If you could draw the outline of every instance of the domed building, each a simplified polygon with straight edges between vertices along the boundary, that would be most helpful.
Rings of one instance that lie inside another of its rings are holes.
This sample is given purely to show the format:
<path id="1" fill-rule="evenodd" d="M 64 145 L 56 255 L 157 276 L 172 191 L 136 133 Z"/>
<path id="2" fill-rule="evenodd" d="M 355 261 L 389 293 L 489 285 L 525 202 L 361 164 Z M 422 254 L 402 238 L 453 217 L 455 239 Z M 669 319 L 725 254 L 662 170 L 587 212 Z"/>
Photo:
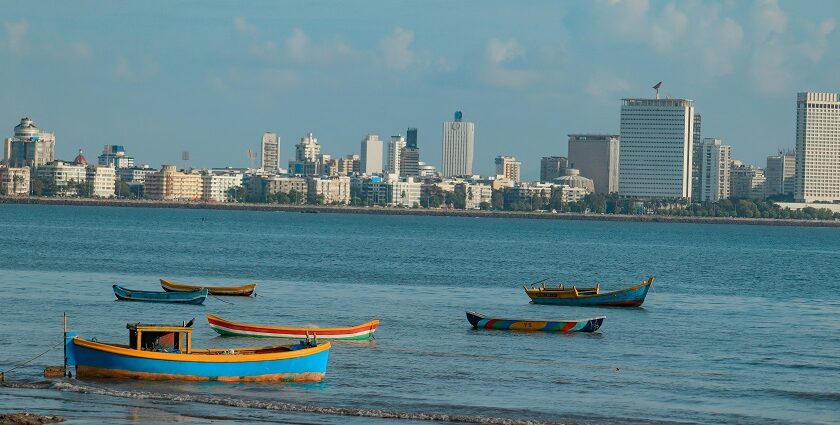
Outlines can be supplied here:
<path id="1" fill-rule="evenodd" d="M 79 149 L 78 155 L 75 158 L 73 162 L 77 164 L 86 165 L 88 165 L 88 161 L 86 159 L 83 154 L 83 150 Z"/>
<path id="2" fill-rule="evenodd" d="M 33 121 L 30 117 L 24 117 L 18 125 L 14 127 L 14 137 L 19 139 L 26 140 L 31 140 L 35 141 L 39 140 L 40 131 Z"/>
<path id="3" fill-rule="evenodd" d="M 41 131 L 30 117 L 25 117 L 21 119 L 19 124 L 14 127 L 14 137 L 4 139 L 4 155 L 2 159 L 8 164 L 13 167 L 38 167 L 53 161 L 54 157 L 55 135 L 52 133 Z"/>
<path id="4" fill-rule="evenodd" d="M 581 176 L 578 169 L 570 168 L 566 168 L 566 175 L 553 179 L 554 183 L 568 186 L 572 188 L 582 188 L 589 192 L 594 192 L 594 183 L 591 179 Z"/>

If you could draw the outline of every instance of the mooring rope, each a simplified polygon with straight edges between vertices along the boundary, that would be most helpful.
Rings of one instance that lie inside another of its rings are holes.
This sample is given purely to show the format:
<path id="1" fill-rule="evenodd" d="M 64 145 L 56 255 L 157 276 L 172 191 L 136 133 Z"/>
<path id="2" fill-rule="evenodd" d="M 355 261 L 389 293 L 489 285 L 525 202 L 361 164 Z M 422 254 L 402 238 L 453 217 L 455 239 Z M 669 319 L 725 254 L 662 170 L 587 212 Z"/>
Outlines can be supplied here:
<path id="1" fill-rule="evenodd" d="M 45 351 L 32 358 L 9 369 L 0 373 L 0 375 L 5 375 L 5 374 L 29 363 L 44 355 L 55 348 L 59 346 L 64 344 L 64 341 L 63 341 L 56 344 Z"/>
<path id="2" fill-rule="evenodd" d="M 209 296 L 214 298 L 215 299 L 219 301 L 221 301 L 228 304 L 234 305 L 236 304 L 231 302 L 220 298 L 214 295 L 210 294 Z"/>

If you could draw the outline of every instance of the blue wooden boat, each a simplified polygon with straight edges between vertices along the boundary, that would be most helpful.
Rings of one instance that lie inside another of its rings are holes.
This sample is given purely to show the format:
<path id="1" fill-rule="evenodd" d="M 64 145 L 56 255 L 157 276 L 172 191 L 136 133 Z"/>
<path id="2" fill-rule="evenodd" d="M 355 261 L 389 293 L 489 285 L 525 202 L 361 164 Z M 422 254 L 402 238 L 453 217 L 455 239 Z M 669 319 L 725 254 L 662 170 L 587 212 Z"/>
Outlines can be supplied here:
<path id="1" fill-rule="evenodd" d="M 478 328 L 505 330 L 536 331 L 575 332 L 593 332 L 598 330 L 601 326 L 606 316 L 600 316 L 582 319 L 554 321 L 542 320 L 502 319 L 488 317 L 476 312 L 468 311 L 466 314 L 468 320 L 473 327 Z"/>
<path id="2" fill-rule="evenodd" d="M 556 287 L 536 286 L 532 284 L 532 288 L 524 287 L 526 293 L 535 304 L 549 304 L 571 306 L 593 306 L 616 307 L 637 307 L 642 305 L 655 278 L 651 277 L 637 285 L 628 288 L 607 292 L 601 292 L 599 283 L 594 287 L 585 288 L 571 287 L 566 287 L 562 284 Z"/>
<path id="3" fill-rule="evenodd" d="M 227 382 L 310 381 L 320 381 L 325 377 L 331 344 L 326 341 L 321 343 L 309 338 L 297 344 L 239 348 L 222 348 L 196 349 L 192 347 L 192 325 L 162 325 L 134 323 L 126 325 L 129 331 L 128 344 L 106 343 L 83 339 L 70 332 L 65 333 L 66 371 L 74 367 L 78 378 L 109 378 L 155 380 L 218 381 Z"/>
<path id="4" fill-rule="evenodd" d="M 145 291 L 128 289 L 116 284 L 112 288 L 117 299 L 127 301 L 158 302 L 186 304 L 190 304 L 199 305 L 203 303 L 209 293 L 207 289 L 202 289 L 190 292 L 174 292 L 152 291 Z"/>

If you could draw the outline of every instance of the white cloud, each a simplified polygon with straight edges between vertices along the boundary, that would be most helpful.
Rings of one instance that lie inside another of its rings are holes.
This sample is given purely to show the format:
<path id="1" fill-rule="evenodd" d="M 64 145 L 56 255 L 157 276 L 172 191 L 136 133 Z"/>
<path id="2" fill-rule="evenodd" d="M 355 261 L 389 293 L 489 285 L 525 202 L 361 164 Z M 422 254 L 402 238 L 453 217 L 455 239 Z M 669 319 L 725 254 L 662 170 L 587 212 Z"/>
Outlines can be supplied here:
<path id="1" fill-rule="evenodd" d="M 92 57 L 92 51 L 89 45 L 81 41 L 77 41 L 70 44 L 70 51 L 73 57 L 80 59 L 87 59 Z"/>
<path id="2" fill-rule="evenodd" d="M 416 56 L 410 48 L 414 40 L 414 32 L 397 27 L 393 31 L 381 41 L 380 46 L 383 53 L 386 67 L 399 70 L 405 69 L 416 62 Z"/>
<path id="3" fill-rule="evenodd" d="M 327 64 L 355 58 L 357 55 L 355 51 L 342 40 L 338 38 L 331 40 L 314 43 L 302 29 L 296 28 L 286 41 L 285 45 L 288 58 L 293 62 L 303 64 Z"/>
<path id="4" fill-rule="evenodd" d="M 256 57 L 262 60 L 271 61 L 275 61 L 280 59 L 282 55 L 279 46 L 275 42 L 271 41 L 262 42 L 254 43 L 249 49 L 252 54 Z"/>
<path id="5" fill-rule="evenodd" d="M 124 81 L 135 82 L 146 80 L 158 74 L 160 67 L 158 63 L 149 59 L 144 60 L 140 65 L 133 64 L 124 58 L 119 58 L 113 72 L 114 78 Z"/>
<path id="6" fill-rule="evenodd" d="M 275 89 L 285 91 L 298 87 L 300 83 L 300 78 L 295 71 L 284 69 L 271 69 L 273 70 L 268 70 L 262 73 L 261 79 L 266 87 Z"/>
<path id="7" fill-rule="evenodd" d="M 619 96 L 619 94 L 627 91 L 631 88 L 630 84 L 624 80 L 614 75 L 602 72 L 598 72 L 589 80 L 584 90 L 591 96 L 603 100 L 613 100 Z"/>
<path id="8" fill-rule="evenodd" d="M 257 27 L 253 24 L 249 22 L 242 16 L 236 16 L 233 21 L 234 29 L 241 34 L 245 34 L 254 33 L 257 31 Z"/>
<path id="9" fill-rule="evenodd" d="M 488 43 L 486 51 L 488 61 L 491 65 L 496 66 L 512 60 L 520 56 L 524 53 L 522 48 L 516 39 L 510 39 L 506 41 L 502 41 L 495 38 L 492 38 Z"/>
<path id="10" fill-rule="evenodd" d="M 751 60 L 749 76 L 750 84 L 753 90 L 758 93 L 764 95 L 775 95 L 787 93 L 792 79 L 792 73 L 788 66 L 785 51 L 774 43 L 767 43 L 762 46 L 754 50 Z"/>
<path id="11" fill-rule="evenodd" d="M 25 38 L 29 28 L 29 23 L 25 19 L 15 22 L 8 22 L 4 21 L 3 24 L 6 35 L 6 46 L 9 51 L 14 52 L 20 52 L 24 50 Z"/>
<path id="12" fill-rule="evenodd" d="M 516 39 L 502 40 L 493 38 L 488 41 L 486 49 L 486 67 L 482 73 L 482 78 L 485 83 L 492 86 L 507 88 L 519 88 L 534 83 L 540 79 L 540 75 L 536 71 L 525 69 L 513 69 L 506 67 L 507 63 L 512 61 L 517 58 L 524 56 L 524 50 Z"/>
<path id="13" fill-rule="evenodd" d="M 688 18 L 686 14 L 677 9 L 674 4 L 669 3 L 665 7 L 660 16 L 651 18 L 649 22 L 649 36 L 652 43 L 655 47 L 661 50 L 666 50 L 672 47 L 686 33 L 688 26 Z"/>
<path id="14" fill-rule="evenodd" d="M 755 33 L 757 39 L 762 40 L 775 34 L 781 34 L 785 32 L 787 28 L 787 16 L 781 8 L 776 0 L 760 0 L 755 3 L 755 7 L 752 12 L 752 22 Z"/>
<path id="15" fill-rule="evenodd" d="M 817 26 L 810 26 L 810 37 L 800 45 L 800 49 L 806 57 L 815 63 L 821 61 L 824 55 L 828 45 L 828 37 L 836 30 L 836 22 L 834 18 L 828 18 L 823 21 Z"/>

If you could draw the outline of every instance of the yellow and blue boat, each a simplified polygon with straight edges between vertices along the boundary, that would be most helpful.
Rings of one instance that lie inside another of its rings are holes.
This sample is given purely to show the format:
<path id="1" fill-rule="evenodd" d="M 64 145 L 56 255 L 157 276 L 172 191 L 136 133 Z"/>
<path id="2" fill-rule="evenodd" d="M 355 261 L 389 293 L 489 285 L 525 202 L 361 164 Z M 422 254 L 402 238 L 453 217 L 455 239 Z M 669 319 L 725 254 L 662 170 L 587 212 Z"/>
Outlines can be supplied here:
<path id="1" fill-rule="evenodd" d="M 168 325 L 129 323 L 127 327 L 129 334 L 128 344 L 106 343 L 81 338 L 70 332 L 65 334 L 65 361 L 67 370 L 74 366 L 77 378 L 100 378 L 240 382 L 290 381 L 320 381 L 325 377 L 331 345 L 326 341 L 320 343 L 309 338 L 296 344 L 240 348 L 223 348 L 195 349 L 192 345 L 192 328 L 187 325 Z"/>

